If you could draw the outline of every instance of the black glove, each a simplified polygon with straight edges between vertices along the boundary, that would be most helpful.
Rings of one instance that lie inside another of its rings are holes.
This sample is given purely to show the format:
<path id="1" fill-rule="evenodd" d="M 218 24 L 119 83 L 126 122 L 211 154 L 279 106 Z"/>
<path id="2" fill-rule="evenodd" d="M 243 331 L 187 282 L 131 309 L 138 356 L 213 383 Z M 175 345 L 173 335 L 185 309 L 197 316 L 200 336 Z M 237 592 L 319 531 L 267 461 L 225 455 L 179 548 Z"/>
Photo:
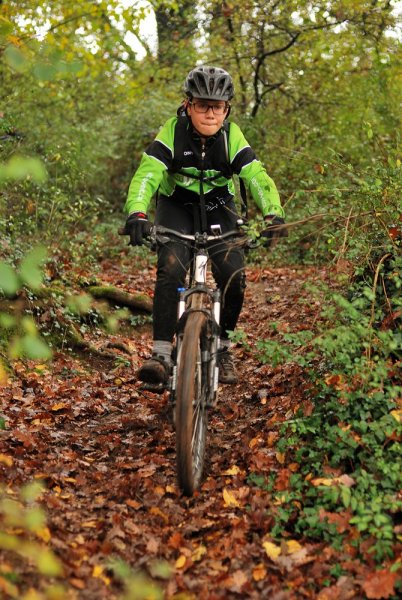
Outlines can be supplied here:
<path id="1" fill-rule="evenodd" d="M 287 229 L 285 225 L 285 221 L 283 218 L 276 216 L 272 217 L 265 217 L 266 224 L 266 228 L 261 232 L 261 236 L 263 239 L 263 245 L 268 248 L 272 245 L 274 241 L 282 237 L 287 237 L 288 233 Z"/>
<path id="2" fill-rule="evenodd" d="M 129 215 L 126 221 L 124 230 L 124 234 L 130 236 L 130 240 L 129 245 L 136 246 L 142 246 L 144 238 L 148 237 L 150 233 L 152 226 L 147 217 L 147 215 L 141 212 L 134 212 Z"/>

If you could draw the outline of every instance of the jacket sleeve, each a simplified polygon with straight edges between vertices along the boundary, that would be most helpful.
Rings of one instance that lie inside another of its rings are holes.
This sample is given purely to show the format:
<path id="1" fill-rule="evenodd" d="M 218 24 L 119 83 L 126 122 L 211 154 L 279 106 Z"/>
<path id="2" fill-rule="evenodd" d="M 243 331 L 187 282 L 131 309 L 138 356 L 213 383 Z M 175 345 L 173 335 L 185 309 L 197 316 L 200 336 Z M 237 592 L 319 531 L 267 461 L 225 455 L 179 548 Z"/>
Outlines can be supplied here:
<path id="1" fill-rule="evenodd" d="M 171 165 L 173 159 L 174 145 L 174 132 L 177 118 L 173 117 L 167 121 L 155 139 L 143 154 L 140 164 L 133 177 L 130 184 L 127 198 L 124 209 L 127 214 L 135 212 L 142 212 L 147 213 L 152 198 L 158 189 L 164 174 Z"/>
<path id="2" fill-rule="evenodd" d="M 230 147 L 229 151 L 231 160 L 231 164 L 233 171 L 239 175 L 244 181 L 254 200 L 264 217 L 268 215 L 273 215 L 284 217 L 285 214 L 281 204 L 278 191 L 274 182 L 268 175 L 263 165 L 257 158 L 254 152 L 248 143 L 240 129 L 235 123 L 231 123 L 229 141 Z"/>

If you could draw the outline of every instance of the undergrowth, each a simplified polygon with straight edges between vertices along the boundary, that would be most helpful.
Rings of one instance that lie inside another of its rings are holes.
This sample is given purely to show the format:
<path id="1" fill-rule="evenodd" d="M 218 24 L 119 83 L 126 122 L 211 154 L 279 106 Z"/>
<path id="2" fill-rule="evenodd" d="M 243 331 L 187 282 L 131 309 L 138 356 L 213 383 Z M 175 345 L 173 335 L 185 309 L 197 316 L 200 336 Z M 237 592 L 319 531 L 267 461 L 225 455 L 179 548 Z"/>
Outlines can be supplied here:
<path id="1" fill-rule="evenodd" d="M 402 511 L 401 478 L 402 388 L 401 375 L 402 343 L 401 320 L 402 258 L 398 239 L 392 239 L 370 253 L 366 262 L 355 267 L 353 275 L 342 289 L 335 291 L 322 285 L 310 291 L 320 296 L 323 308 L 315 329 L 292 332 L 280 332 L 273 323 L 273 336 L 256 344 L 260 362 L 274 365 L 289 362 L 300 364 L 312 383 L 314 410 L 310 416 L 301 411 L 283 425 L 276 451 L 286 455 L 286 463 L 298 465 L 291 475 L 287 491 L 275 489 L 276 473 L 267 479 L 254 472 L 250 479 L 273 496 L 272 511 L 275 523 L 272 533 L 282 538 L 284 532 L 303 536 L 308 539 L 329 541 L 336 547 L 349 549 L 349 554 L 378 562 L 393 559 L 401 548 L 400 521 Z"/>

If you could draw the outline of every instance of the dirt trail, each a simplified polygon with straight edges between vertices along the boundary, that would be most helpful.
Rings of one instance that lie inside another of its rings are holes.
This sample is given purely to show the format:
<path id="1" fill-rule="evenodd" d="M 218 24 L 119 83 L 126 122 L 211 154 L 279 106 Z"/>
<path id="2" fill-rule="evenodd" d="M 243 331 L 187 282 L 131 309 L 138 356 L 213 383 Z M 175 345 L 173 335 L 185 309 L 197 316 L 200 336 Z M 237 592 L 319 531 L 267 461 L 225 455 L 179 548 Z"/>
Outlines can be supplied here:
<path id="1" fill-rule="evenodd" d="M 63 561 L 71 598 L 100 600 L 118 598 L 119 587 L 106 566 L 110 557 L 119 556 L 133 566 L 154 574 L 158 559 L 167 561 L 173 570 L 166 579 L 157 579 L 169 598 L 186 591 L 182 598 L 222 599 L 237 598 L 269 598 L 273 600 L 318 597 L 314 556 L 325 548 L 306 544 L 299 561 L 276 563 L 269 558 L 263 544 L 273 525 L 264 512 L 270 499 L 267 494 L 249 480 L 252 472 L 267 475 L 271 470 L 280 471 L 285 483 L 291 472 L 274 447 L 281 422 L 292 417 L 299 407 L 307 412 L 311 407 L 308 390 L 297 367 L 273 368 L 259 364 L 242 346 L 234 350 L 241 380 L 237 386 L 222 386 L 219 403 L 211 418 L 208 445 L 207 475 L 199 492 L 191 499 L 180 497 L 175 480 L 175 437 L 169 414 L 167 393 L 160 396 L 141 391 L 135 386 L 131 368 L 106 361 L 95 365 L 60 352 L 51 366 L 17 365 L 17 378 L 3 391 L 2 414 L 6 416 L 7 430 L 1 433 L 1 453 L 14 457 L 12 468 L 0 464 L 1 476 L 11 490 L 34 478 L 42 478 L 48 488 L 43 497 L 51 536 L 49 545 Z M 326 276 L 314 269 L 284 268 L 249 270 L 245 305 L 239 325 L 246 331 L 250 345 L 267 336 L 269 322 L 276 321 L 280 330 L 307 328 L 317 317 L 319 309 L 305 288 L 305 281 Z M 150 346 L 150 326 L 144 326 L 132 339 L 115 337 L 137 349 L 136 364 L 146 355 Z M 150 287 L 154 271 L 150 267 L 127 285 Z M 118 271 L 106 263 L 103 278 L 119 285 Z M 32 583 L 32 568 L 19 564 L 22 582 Z"/>

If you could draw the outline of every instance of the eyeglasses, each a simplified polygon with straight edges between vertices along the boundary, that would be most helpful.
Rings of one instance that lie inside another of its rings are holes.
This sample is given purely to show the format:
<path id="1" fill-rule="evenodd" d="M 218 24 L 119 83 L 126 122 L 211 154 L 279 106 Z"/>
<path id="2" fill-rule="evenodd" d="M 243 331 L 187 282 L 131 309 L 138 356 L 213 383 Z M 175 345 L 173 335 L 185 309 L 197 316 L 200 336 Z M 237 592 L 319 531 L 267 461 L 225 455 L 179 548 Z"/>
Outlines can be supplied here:
<path id="1" fill-rule="evenodd" d="M 210 104 L 207 102 L 199 101 L 189 103 L 194 107 L 195 112 L 200 113 L 207 113 L 211 108 L 215 115 L 223 115 L 228 109 L 227 103 L 216 104 Z"/>

